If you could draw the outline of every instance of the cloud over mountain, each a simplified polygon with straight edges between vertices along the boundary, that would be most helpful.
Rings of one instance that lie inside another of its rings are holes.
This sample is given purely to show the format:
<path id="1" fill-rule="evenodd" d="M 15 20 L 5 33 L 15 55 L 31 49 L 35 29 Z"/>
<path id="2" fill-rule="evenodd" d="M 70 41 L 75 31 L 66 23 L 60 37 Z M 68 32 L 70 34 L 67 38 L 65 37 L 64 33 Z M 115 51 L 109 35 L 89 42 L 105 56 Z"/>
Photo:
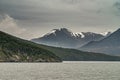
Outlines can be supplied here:
<path id="1" fill-rule="evenodd" d="M 19 35 L 26 31 L 24 28 L 21 28 L 17 25 L 16 20 L 9 16 L 9 15 L 6 14 L 2 16 L 3 15 L 1 15 L 3 19 L 0 21 L 0 30 L 5 31 L 9 33 Z"/>
<path id="2" fill-rule="evenodd" d="M 120 1 L 118 0 L 0 0 L 0 14 L 7 14 L 11 17 L 16 20 L 18 20 L 19 27 L 23 29 L 23 28 L 26 29 L 27 34 L 29 32 L 37 34 L 31 37 L 37 37 L 37 35 L 41 35 L 45 33 L 50 30 L 50 29 L 63 27 L 72 29 L 74 32 L 89 31 L 101 32 L 113 30 L 117 29 L 119 27 L 120 15 L 119 17 L 120 5 Z M 38 31 L 41 30 L 43 31 Z M 1 21 L 1 17 L 0 19 Z M 24 38 L 26 38 L 25 36 Z"/>

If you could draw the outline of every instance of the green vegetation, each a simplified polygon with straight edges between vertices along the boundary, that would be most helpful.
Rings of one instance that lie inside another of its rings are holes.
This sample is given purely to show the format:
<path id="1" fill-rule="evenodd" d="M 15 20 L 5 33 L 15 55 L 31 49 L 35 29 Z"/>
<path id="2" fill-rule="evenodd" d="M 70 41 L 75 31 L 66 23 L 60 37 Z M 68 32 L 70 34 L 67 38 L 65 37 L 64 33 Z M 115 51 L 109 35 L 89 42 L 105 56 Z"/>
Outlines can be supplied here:
<path id="1" fill-rule="evenodd" d="M 0 62 L 60 62 L 61 60 L 61 59 L 51 52 L 45 49 L 38 47 L 31 42 L 29 41 L 20 39 L 16 37 L 10 35 L 3 32 L 0 32 Z"/>
<path id="2" fill-rule="evenodd" d="M 120 59 L 120 57 L 107 55 L 98 53 L 86 52 L 81 51 L 73 49 L 69 49 L 53 47 L 37 44 L 29 41 L 18 38 L 5 33 L 0 31 L 0 62 L 61 62 L 62 60 L 65 61 L 119 61 Z"/>

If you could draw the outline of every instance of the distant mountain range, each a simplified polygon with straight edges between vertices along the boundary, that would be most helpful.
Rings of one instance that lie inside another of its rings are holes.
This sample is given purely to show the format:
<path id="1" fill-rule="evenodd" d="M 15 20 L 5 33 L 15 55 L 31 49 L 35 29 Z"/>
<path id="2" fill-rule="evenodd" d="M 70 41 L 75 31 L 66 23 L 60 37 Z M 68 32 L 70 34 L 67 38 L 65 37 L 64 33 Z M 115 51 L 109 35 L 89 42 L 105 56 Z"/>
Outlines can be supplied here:
<path id="1" fill-rule="evenodd" d="M 107 33 L 103 35 L 104 34 L 101 34 L 90 32 L 73 33 L 73 32 L 65 28 L 60 28 L 62 29 L 54 29 L 49 33 L 45 34 L 43 37 L 32 39 L 31 41 L 41 44 L 43 44 L 51 46 L 59 47 L 70 48 L 74 48 L 74 49 L 82 46 L 86 44 L 91 41 L 97 41 L 102 39 L 111 34 L 110 32 Z"/>
<path id="2" fill-rule="evenodd" d="M 81 50 L 92 52 L 106 53 L 111 55 L 115 55 L 120 56 L 120 29 L 117 30 L 107 37 L 99 41 L 92 41 L 85 45 L 79 48 Z"/>
<path id="3" fill-rule="evenodd" d="M 44 44 L 46 45 L 59 47 L 68 48 L 72 48 L 81 50 L 91 52 L 99 53 L 103 53 L 111 55 L 120 56 L 120 29 L 119 29 L 112 33 L 110 32 L 105 33 L 107 34 L 100 34 L 92 32 L 88 32 L 74 33 L 71 31 L 65 28 L 60 28 L 62 29 L 55 29 L 51 32 L 46 34 L 42 37 L 34 39 L 32 39 L 32 41 L 40 44 Z"/>
<path id="4" fill-rule="evenodd" d="M 0 62 L 53 62 L 70 61 L 120 61 L 120 57 L 107 55 L 105 54 L 98 53 L 86 52 L 81 51 L 73 49 L 58 48 L 56 47 L 47 46 L 38 44 L 25 40 L 18 38 L 8 34 L 1 31 L 0 32 Z"/>

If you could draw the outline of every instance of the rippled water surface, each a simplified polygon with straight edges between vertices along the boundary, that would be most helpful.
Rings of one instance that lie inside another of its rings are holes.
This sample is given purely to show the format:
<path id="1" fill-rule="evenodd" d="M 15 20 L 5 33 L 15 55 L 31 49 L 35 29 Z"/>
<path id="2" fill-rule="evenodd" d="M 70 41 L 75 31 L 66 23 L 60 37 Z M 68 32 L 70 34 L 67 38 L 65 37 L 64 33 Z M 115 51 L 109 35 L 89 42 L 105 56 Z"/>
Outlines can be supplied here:
<path id="1" fill-rule="evenodd" d="M 120 62 L 64 62 L 62 63 L 0 63 L 0 80 L 120 80 Z"/>

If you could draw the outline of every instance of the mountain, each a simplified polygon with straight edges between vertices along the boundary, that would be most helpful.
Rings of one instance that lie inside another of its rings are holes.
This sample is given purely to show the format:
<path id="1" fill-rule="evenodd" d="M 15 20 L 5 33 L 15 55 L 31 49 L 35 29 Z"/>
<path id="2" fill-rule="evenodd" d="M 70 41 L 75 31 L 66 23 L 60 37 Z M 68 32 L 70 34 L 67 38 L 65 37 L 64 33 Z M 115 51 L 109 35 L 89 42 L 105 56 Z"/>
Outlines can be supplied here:
<path id="1" fill-rule="evenodd" d="M 53 30 L 49 33 L 48 33 L 42 37 L 33 39 L 31 41 L 41 44 L 52 46 L 58 47 L 71 48 L 77 48 L 84 45 L 89 42 L 92 41 L 100 40 L 104 38 L 106 35 L 104 36 L 105 35 L 89 32 L 84 32 L 78 33 L 74 33 L 69 30 L 65 28 L 60 28 L 62 29 L 55 29 Z"/>
<path id="2" fill-rule="evenodd" d="M 61 62 L 61 59 L 58 57 L 53 53 L 48 50 L 47 50 L 43 48 L 35 46 L 38 45 L 34 43 L 26 40 L 23 40 L 19 38 L 15 37 L 1 31 L 0 32 L 0 62 Z"/>
<path id="3" fill-rule="evenodd" d="M 86 52 L 74 49 L 70 49 L 64 48 L 54 47 L 43 45 L 38 45 L 38 47 L 41 47 L 46 49 L 52 52 L 59 57 L 64 61 L 120 61 L 120 57 L 116 56 L 112 56 L 100 53 Z"/>
<path id="4" fill-rule="evenodd" d="M 120 56 L 120 29 L 117 30 L 105 38 L 99 41 L 95 41 L 89 42 L 89 43 L 85 45 L 78 49 L 80 49 L 81 50 L 93 52 L 106 53 L 110 54 L 111 55 L 115 55 Z"/>
<path id="5" fill-rule="evenodd" d="M 25 40 L 12 36 L 6 33 L 0 31 L 0 62 L 61 62 L 62 60 L 65 61 L 120 61 L 120 57 L 112 56 L 104 54 L 88 52 L 85 52 L 73 49 L 60 48 L 56 47 L 47 46 L 38 44 Z"/>

